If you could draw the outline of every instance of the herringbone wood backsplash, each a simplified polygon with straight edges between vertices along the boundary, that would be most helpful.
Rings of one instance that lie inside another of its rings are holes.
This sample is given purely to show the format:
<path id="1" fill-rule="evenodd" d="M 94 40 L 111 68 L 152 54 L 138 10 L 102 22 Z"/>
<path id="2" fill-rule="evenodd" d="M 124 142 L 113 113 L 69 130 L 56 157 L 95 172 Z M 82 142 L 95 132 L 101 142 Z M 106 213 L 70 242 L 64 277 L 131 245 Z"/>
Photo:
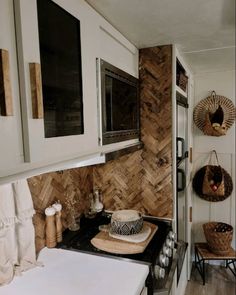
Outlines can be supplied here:
<path id="1" fill-rule="evenodd" d="M 36 245 L 38 250 L 45 245 L 45 220 L 44 209 L 59 199 L 63 206 L 63 225 L 67 228 L 67 220 L 69 212 L 66 208 L 65 201 L 68 196 L 73 198 L 76 202 L 76 210 L 77 214 L 85 211 L 89 205 L 88 195 L 97 186 L 101 191 L 103 198 L 105 209 L 110 210 L 133 208 L 149 215 L 161 217 L 172 217 L 173 212 L 172 183 L 172 110 L 171 99 L 172 77 L 172 46 L 161 46 L 159 47 L 147 48 L 140 50 L 140 84 L 141 106 L 141 135 L 144 146 L 143 150 L 138 151 L 102 165 L 67 170 L 62 172 L 57 172 L 45 174 L 30 178 L 28 181 L 33 198 L 34 205 L 37 212 L 34 218 L 36 233 Z"/>
<path id="2" fill-rule="evenodd" d="M 100 188 L 102 192 L 104 204 L 106 209 L 114 210 L 118 209 L 131 208 L 137 209 L 149 215 L 164 217 L 172 217 L 173 206 L 172 191 L 172 108 L 171 100 L 172 78 L 172 46 L 161 46 L 159 47 L 147 48 L 140 50 L 140 78 L 141 112 L 141 134 L 144 145 L 144 149 L 135 153 L 124 156 L 117 160 L 112 161 L 104 165 L 99 165 L 94 168 L 94 185 Z"/>
<path id="3" fill-rule="evenodd" d="M 66 199 L 69 198 L 75 202 L 75 211 L 77 216 L 88 209 L 89 205 L 89 193 L 91 193 L 93 188 L 93 176 L 92 167 L 85 167 L 83 168 L 71 169 L 63 171 L 44 174 L 30 178 L 28 181 L 29 187 L 31 192 L 36 213 L 34 217 L 34 221 L 36 233 L 36 245 L 37 251 L 45 246 L 45 217 L 44 210 L 58 200 L 61 202 L 63 208 L 62 213 L 62 219 L 63 225 L 66 229 L 68 223 L 68 219 L 70 216 L 70 211 L 66 203 Z"/>
<path id="4" fill-rule="evenodd" d="M 93 171 L 94 175 L 94 186 L 99 188 L 101 191 L 104 205 L 106 210 L 128 209 L 132 208 L 145 212 L 145 209 L 143 203 L 146 201 L 142 199 L 142 188 L 143 168 L 140 164 L 142 160 L 141 151 L 137 151 L 137 152 L 127 155 L 113 161 L 108 162 L 104 165 L 99 165 L 95 166 Z"/>
<path id="5" fill-rule="evenodd" d="M 142 180 L 142 193 L 143 199 L 147 199 L 148 209 L 148 214 L 161 217 L 172 217 L 173 206 L 172 181 L 172 46 L 163 46 L 141 49 L 140 52 L 139 72 L 141 93 L 141 133 L 144 146 L 142 157 L 143 159 L 141 164 L 144 170 L 144 176 Z"/>

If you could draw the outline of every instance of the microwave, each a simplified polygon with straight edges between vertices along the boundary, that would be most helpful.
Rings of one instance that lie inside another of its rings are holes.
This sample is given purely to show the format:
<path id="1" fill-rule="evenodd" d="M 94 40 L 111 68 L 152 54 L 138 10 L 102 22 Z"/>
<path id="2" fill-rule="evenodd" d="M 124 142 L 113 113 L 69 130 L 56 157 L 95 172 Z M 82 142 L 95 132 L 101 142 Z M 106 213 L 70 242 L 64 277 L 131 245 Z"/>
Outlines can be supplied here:
<path id="1" fill-rule="evenodd" d="M 100 93 L 101 95 L 99 100 L 100 104 L 100 130 L 101 128 L 100 137 L 100 141 L 101 145 L 115 143 L 132 139 L 140 139 L 140 111 L 139 88 L 139 80 L 133 76 L 109 63 L 101 59 L 97 59 L 98 79 Z"/>

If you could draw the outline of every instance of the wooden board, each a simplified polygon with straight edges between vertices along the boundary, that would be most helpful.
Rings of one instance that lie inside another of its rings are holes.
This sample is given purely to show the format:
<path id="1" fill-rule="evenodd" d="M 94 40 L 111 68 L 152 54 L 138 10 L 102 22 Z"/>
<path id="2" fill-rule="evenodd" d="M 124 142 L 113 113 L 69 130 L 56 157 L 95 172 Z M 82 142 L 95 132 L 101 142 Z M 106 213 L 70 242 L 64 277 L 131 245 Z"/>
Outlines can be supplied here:
<path id="1" fill-rule="evenodd" d="M 144 251 L 152 238 L 157 230 L 157 226 L 153 224 L 148 222 L 143 222 L 147 225 L 151 227 L 151 232 L 149 236 L 146 241 L 139 243 L 135 243 L 123 241 L 110 237 L 108 232 L 104 232 L 102 231 L 97 234 L 91 241 L 92 245 L 99 249 L 110 253 L 121 254 L 135 254 L 144 252 Z"/>
<path id="2" fill-rule="evenodd" d="M 44 115 L 43 108 L 43 103 L 42 86 L 41 73 L 41 69 L 40 64 L 36 63 L 31 63 L 29 64 L 30 74 L 31 91 L 32 101 L 32 117 L 35 119 L 42 119 Z"/>
<path id="3" fill-rule="evenodd" d="M 207 243 L 196 243 L 195 246 L 197 250 L 201 256 L 203 258 L 207 260 L 215 260 L 236 259 L 236 252 L 232 247 L 230 250 L 228 254 L 222 255 L 218 255 L 210 251 L 208 247 Z"/>
<path id="4" fill-rule="evenodd" d="M 10 79 L 10 71 L 9 54 L 7 50 L 0 49 L 0 111 L 2 116 L 12 116 L 13 114 L 13 110 L 12 93 Z"/>

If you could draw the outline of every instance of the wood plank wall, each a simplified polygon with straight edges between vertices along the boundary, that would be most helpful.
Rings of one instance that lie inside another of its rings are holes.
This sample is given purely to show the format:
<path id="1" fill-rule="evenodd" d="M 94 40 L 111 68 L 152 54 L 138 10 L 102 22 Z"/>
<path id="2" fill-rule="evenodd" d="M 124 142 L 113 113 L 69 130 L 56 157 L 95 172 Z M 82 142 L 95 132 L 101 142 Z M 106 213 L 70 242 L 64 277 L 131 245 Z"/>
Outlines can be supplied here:
<path id="1" fill-rule="evenodd" d="M 172 45 L 148 48 L 140 50 L 140 71 L 139 75 L 141 83 L 141 128 L 142 140 L 144 143 L 144 149 L 142 155 L 143 161 L 141 163 L 144 169 L 144 176 L 142 180 L 142 195 L 145 200 L 145 204 L 149 214 L 162 217 L 172 217 L 173 206 L 172 193 Z"/>
<path id="2" fill-rule="evenodd" d="M 100 189 L 103 198 L 103 202 L 106 210 L 131 209 L 136 209 L 145 212 L 143 204 L 142 189 L 143 168 L 141 164 L 142 160 L 142 151 L 138 151 L 127 155 L 123 156 L 118 159 L 109 162 L 105 164 L 94 166 L 93 174 L 94 186 Z"/>
<path id="3" fill-rule="evenodd" d="M 71 169 L 63 171 L 48 173 L 36 176 L 28 179 L 28 182 L 36 212 L 34 216 L 34 221 L 36 236 L 36 246 L 37 252 L 45 246 L 45 217 L 44 210 L 58 200 L 61 202 L 63 208 L 62 213 L 62 220 L 64 228 L 67 228 L 70 212 L 67 208 L 66 203 L 66 199 L 69 198 L 75 202 L 75 208 L 76 216 L 86 211 L 89 207 L 89 193 L 91 193 L 93 189 L 93 176 L 92 167 L 82 167 L 84 168 Z"/>
<path id="4" fill-rule="evenodd" d="M 139 66 L 140 70 L 141 119 L 141 138 L 144 144 L 144 149 L 135 153 L 121 157 L 120 159 L 109 162 L 104 165 L 99 165 L 94 168 L 94 185 L 101 190 L 103 197 L 105 208 L 110 210 L 130 208 L 138 209 L 144 213 L 149 215 L 161 217 L 172 217 L 173 213 L 172 186 L 172 100 L 172 45 L 163 46 L 141 49 Z"/>

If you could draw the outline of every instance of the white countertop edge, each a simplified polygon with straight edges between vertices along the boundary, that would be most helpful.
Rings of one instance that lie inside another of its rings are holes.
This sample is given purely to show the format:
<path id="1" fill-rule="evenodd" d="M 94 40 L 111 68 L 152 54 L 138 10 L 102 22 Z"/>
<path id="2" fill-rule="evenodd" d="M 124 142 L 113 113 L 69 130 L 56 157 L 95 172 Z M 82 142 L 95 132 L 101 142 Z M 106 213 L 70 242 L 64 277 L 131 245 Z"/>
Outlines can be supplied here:
<path id="1" fill-rule="evenodd" d="M 149 271 L 148 265 L 140 264 L 106 257 L 59 249 L 52 249 L 44 248 L 39 255 L 38 261 L 43 263 L 45 267 L 37 267 L 26 272 L 21 277 L 15 277 L 10 284 L 0 287 L 0 295 L 63 295 L 67 294 L 74 295 L 140 295 Z"/>

